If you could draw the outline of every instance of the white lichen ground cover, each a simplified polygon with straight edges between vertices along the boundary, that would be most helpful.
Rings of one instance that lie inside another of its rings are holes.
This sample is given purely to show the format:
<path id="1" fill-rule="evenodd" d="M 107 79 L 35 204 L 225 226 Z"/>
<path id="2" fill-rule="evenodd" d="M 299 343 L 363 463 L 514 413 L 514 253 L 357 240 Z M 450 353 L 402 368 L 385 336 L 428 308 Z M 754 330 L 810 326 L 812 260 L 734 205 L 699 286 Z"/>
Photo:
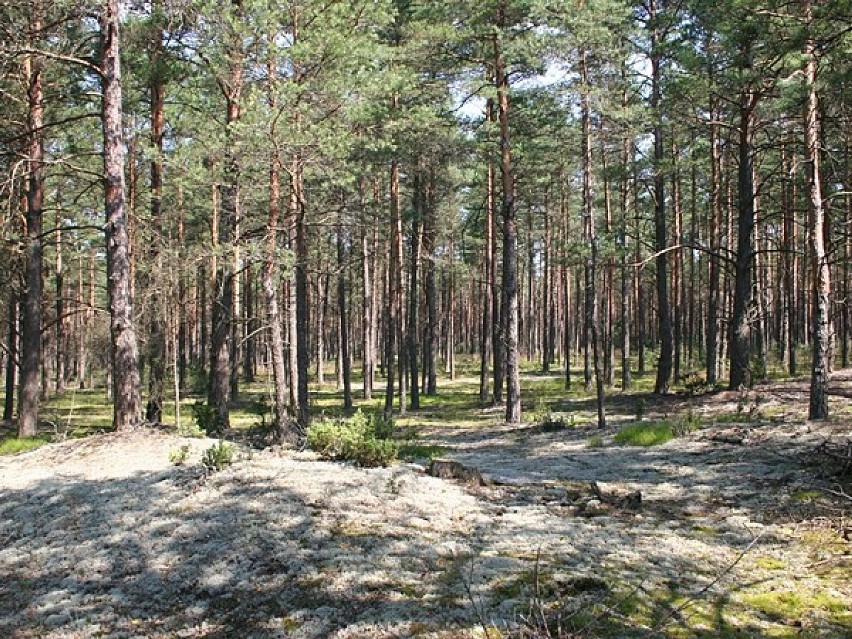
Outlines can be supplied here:
<path id="1" fill-rule="evenodd" d="M 607 621 L 613 636 L 647 633 L 648 626 L 669 615 L 665 631 L 684 636 L 846 636 L 852 627 L 852 582 L 842 543 L 823 564 L 818 548 L 801 542 L 806 531 L 784 512 L 798 504 L 793 496 L 814 488 L 816 471 L 800 460 L 838 427 L 766 423 L 748 425 L 749 438 L 737 444 L 713 440 L 714 426 L 658 447 L 586 446 L 591 430 L 580 428 L 545 434 L 533 428 L 429 431 L 429 438 L 448 447 L 448 456 L 483 472 L 494 483 L 476 488 L 428 476 L 419 465 L 401 464 L 381 470 L 320 461 L 308 453 L 254 452 L 224 471 L 205 476 L 198 461 L 212 442 L 145 430 L 128 435 L 98 435 L 0 459 L 0 636 L 17 638 L 126 637 L 484 637 L 483 626 L 512 629 L 536 591 L 556 600 L 570 596 L 582 576 L 610 591 L 610 600 L 632 603 Z M 591 480 L 607 491 L 642 491 L 642 509 L 579 509 Z M 769 592 L 808 592 L 814 603 L 790 619 L 754 602 Z M 185 466 L 170 464 L 168 453 L 186 443 L 192 448 Z M 697 600 L 674 612 L 694 593 Z"/>

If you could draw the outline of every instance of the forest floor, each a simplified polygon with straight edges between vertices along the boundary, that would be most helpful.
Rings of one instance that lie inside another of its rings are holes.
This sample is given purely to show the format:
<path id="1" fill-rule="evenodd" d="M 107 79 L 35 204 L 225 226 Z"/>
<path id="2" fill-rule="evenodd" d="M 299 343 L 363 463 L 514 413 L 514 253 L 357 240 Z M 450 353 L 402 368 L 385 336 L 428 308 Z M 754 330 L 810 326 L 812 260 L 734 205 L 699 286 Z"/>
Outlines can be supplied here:
<path id="1" fill-rule="evenodd" d="M 406 419 L 408 439 L 469 471 L 467 482 L 430 476 L 425 460 L 372 470 L 318 460 L 313 453 L 242 448 L 235 465 L 209 473 L 199 461 L 214 440 L 183 438 L 165 429 L 148 429 L 124 435 L 106 433 L 50 444 L 30 452 L 0 458 L 0 636 L 12 638 L 135 637 L 289 637 L 296 638 L 441 637 L 852 637 L 852 537 L 849 444 L 852 433 L 852 371 L 840 371 L 834 378 L 830 423 L 806 422 L 807 382 L 773 382 L 748 393 L 721 392 L 694 397 L 612 396 L 609 427 L 601 432 L 590 420 L 590 399 L 574 396 L 547 405 L 556 427 L 499 425 L 499 413 L 475 410 L 475 383 L 470 379 L 467 399 L 433 403 Z M 624 445 L 617 434 L 628 424 L 677 424 L 678 437 L 654 446 Z M 187 462 L 175 466 L 169 457 L 187 445 Z M 529 378 L 524 387 L 533 390 L 541 378 Z"/>

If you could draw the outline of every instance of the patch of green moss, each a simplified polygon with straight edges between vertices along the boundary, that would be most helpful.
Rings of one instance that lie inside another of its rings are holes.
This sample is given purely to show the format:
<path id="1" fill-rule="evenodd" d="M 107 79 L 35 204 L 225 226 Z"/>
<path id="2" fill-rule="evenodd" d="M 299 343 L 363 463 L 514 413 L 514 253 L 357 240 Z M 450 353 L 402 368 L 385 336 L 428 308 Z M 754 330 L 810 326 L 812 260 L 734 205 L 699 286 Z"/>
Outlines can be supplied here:
<path id="1" fill-rule="evenodd" d="M 755 558 L 754 562 L 755 566 L 765 570 L 775 571 L 787 568 L 787 563 L 780 559 L 774 557 L 764 556 Z"/>
<path id="2" fill-rule="evenodd" d="M 705 525 L 698 524 L 692 527 L 692 532 L 698 535 L 711 536 L 719 535 L 720 531 L 713 527 Z"/>
<path id="3" fill-rule="evenodd" d="M 780 590 L 762 593 L 748 594 L 743 596 L 743 603 L 761 613 L 770 619 L 778 621 L 793 620 L 798 620 L 807 615 L 817 612 L 827 613 L 835 621 L 849 615 L 849 610 L 846 604 L 838 598 L 823 592 L 815 592 L 802 589 L 797 591 L 787 590 Z"/>
<path id="4" fill-rule="evenodd" d="M 821 496 L 821 492 L 816 490 L 799 490 L 792 493 L 791 496 L 795 501 L 804 502 L 810 502 L 818 500 Z"/>

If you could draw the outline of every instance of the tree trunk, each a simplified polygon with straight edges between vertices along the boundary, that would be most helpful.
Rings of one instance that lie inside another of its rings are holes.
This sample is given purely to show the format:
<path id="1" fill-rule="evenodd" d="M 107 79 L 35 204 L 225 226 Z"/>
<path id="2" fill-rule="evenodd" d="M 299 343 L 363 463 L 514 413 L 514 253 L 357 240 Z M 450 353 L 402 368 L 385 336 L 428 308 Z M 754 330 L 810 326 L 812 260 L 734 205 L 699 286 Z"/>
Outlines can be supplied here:
<path id="1" fill-rule="evenodd" d="M 434 188 L 434 177 L 430 171 L 428 196 L 426 204 L 425 227 L 423 231 L 423 251 L 427 260 L 424 285 L 427 317 L 424 344 L 424 390 L 426 395 L 434 396 L 437 392 L 437 371 L 436 366 L 438 338 L 438 314 L 435 278 L 436 274 L 435 251 L 435 235 L 436 231 L 435 206 L 432 195 Z"/>
<path id="2" fill-rule="evenodd" d="M 18 366 L 18 338 L 19 310 L 18 295 L 16 291 L 12 290 L 8 304 L 8 335 L 5 376 L 5 388 L 3 420 L 8 421 L 12 420 L 14 413 L 14 403 Z"/>
<path id="3" fill-rule="evenodd" d="M 422 244 L 422 231 L 426 200 L 426 187 L 423 166 L 414 177 L 415 202 L 412 222 L 411 245 L 411 255 L 409 279 L 409 292 L 408 299 L 409 303 L 407 336 L 408 364 L 410 372 L 410 402 L 413 409 L 420 409 L 418 348 L 419 342 L 419 274 Z"/>
<path id="4" fill-rule="evenodd" d="M 581 97 L 583 161 L 582 193 L 584 225 L 584 236 L 589 245 L 585 274 L 585 299 L 586 324 L 590 334 L 597 402 L 598 428 L 606 428 L 604 404 L 604 376 L 602 370 L 599 301 L 596 283 L 598 260 L 597 236 L 592 197 L 592 145 L 591 138 L 589 92 L 586 52 L 582 51 L 580 58 L 582 93 Z"/>
<path id="5" fill-rule="evenodd" d="M 387 322 L 385 333 L 385 354 L 387 365 L 387 381 L 385 397 L 384 413 L 386 418 L 390 418 L 392 414 L 395 390 L 395 386 L 397 339 L 398 332 L 397 323 L 399 319 L 397 305 L 399 297 L 397 286 L 398 280 L 397 275 L 401 269 L 401 257 L 399 253 L 399 246 L 398 235 L 401 223 L 399 195 L 399 168 L 397 160 L 393 160 L 390 169 L 390 206 L 391 220 L 390 255 L 388 267 L 388 291 L 386 303 L 386 312 Z M 394 97 L 394 107 L 396 104 L 396 97 Z"/>
<path id="6" fill-rule="evenodd" d="M 493 346 L 493 303 L 492 299 L 495 262 L 493 249 L 494 245 L 493 233 L 495 202 L 495 174 L 494 167 L 489 154 L 487 163 L 486 190 L 486 209 L 484 251 L 484 269 L 482 326 L 480 340 L 480 382 L 479 401 L 481 406 L 486 406 L 492 402 L 490 367 Z M 493 112 L 493 100 L 489 99 L 486 109 L 489 114 Z"/>
<path id="7" fill-rule="evenodd" d="M 494 41 L 495 71 L 495 83 L 498 95 L 498 115 L 500 135 L 503 233 L 503 275 L 502 288 L 505 304 L 503 311 L 505 335 L 506 402 L 506 422 L 512 424 L 521 422 L 520 374 L 519 367 L 519 332 L 517 274 L 517 225 L 514 198 L 514 181 L 509 130 L 509 82 L 499 38 L 495 36 Z"/>
<path id="8" fill-rule="evenodd" d="M 231 380 L 233 348 L 234 297 L 234 263 L 226 259 L 220 259 L 215 266 L 215 280 L 212 305 L 211 358 L 208 391 L 208 402 L 213 412 L 213 433 L 220 434 L 230 427 L 229 405 L 231 397 Z M 244 73 L 241 53 L 234 53 L 230 63 L 228 82 L 221 83 L 226 102 L 225 152 L 223 178 L 225 183 L 219 186 L 220 214 L 216 244 L 231 247 L 234 241 L 238 218 L 238 184 L 240 168 L 236 155 L 235 127 L 240 117 L 240 103 Z M 235 2 L 236 11 L 240 11 L 241 5 Z"/>
<path id="9" fill-rule="evenodd" d="M 706 353 L 706 379 L 709 386 L 717 384 L 718 369 L 719 331 L 719 305 L 721 274 L 721 237 L 723 220 L 721 190 L 721 148 L 718 101 L 715 97 L 711 99 L 710 109 L 711 125 L 710 133 L 711 162 L 710 206 L 712 213 L 712 227 L 710 231 L 710 259 Z"/>
<path id="10" fill-rule="evenodd" d="M 291 190 L 294 195 L 290 200 L 294 205 L 296 259 L 295 270 L 295 325 L 291 340 L 295 339 L 296 363 L 296 379 L 290 382 L 296 386 L 296 416 L 301 429 L 307 429 L 310 420 L 308 383 L 309 357 L 308 336 L 309 332 L 308 297 L 308 258 L 307 229 L 305 219 L 305 209 L 303 199 L 302 163 L 298 158 L 294 163 L 294 169 L 291 178 Z"/>
<path id="11" fill-rule="evenodd" d="M 668 253 L 666 251 L 668 243 L 667 232 L 665 191 L 665 178 L 663 170 L 664 154 L 664 142 L 660 110 L 661 106 L 661 66 L 662 58 L 659 28 L 654 24 L 651 36 L 651 61 L 652 83 L 651 108 L 654 114 L 653 136 L 654 140 L 654 202 L 656 283 L 658 302 L 657 312 L 660 338 L 660 351 L 654 393 L 663 394 L 668 392 L 671 379 L 673 359 L 673 330 L 669 299 Z M 657 16 L 657 0 L 649 0 L 649 12 L 653 22 Z"/>
<path id="12" fill-rule="evenodd" d="M 150 78 L 151 122 L 151 149 L 150 182 L 151 186 L 150 219 L 151 236 L 148 243 L 147 258 L 150 270 L 148 291 L 150 307 L 154 309 L 150 316 L 147 356 L 147 364 L 149 373 L 148 396 L 144 419 L 149 423 L 161 423 L 166 363 L 166 343 L 163 313 L 158 310 L 162 307 L 161 287 L 155 279 L 160 272 L 159 257 L 161 239 L 158 235 L 162 225 L 163 155 L 164 107 L 164 84 L 162 70 L 162 33 L 158 23 L 162 12 L 162 0 L 156 0 L 152 5 L 153 30 L 151 40 L 151 74 Z"/>
<path id="13" fill-rule="evenodd" d="M 122 123 L 122 101 L 119 38 L 119 0 L 108 0 L 101 18 L 101 52 L 102 112 L 106 227 L 107 285 L 112 353 L 114 412 L 113 425 L 116 431 L 124 431 L 138 426 L 141 416 L 141 402 L 137 339 L 133 322 L 129 250 L 129 242 L 126 223 L 124 169 L 124 141 Z"/>
<path id="14" fill-rule="evenodd" d="M 633 208 L 630 198 L 630 190 L 629 172 L 633 149 L 630 137 L 625 135 L 623 140 L 622 179 L 621 187 L 622 245 L 620 318 L 621 322 L 621 358 L 622 374 L 621 381 L 622 391 L 628 390 L 631 385 L 631 362 L 630 289 L 629 260 L 630 254 L 629 217 Z M 622 97 L 622 107 L 626 110 L 628 105 L 626 87 Z M 626 81 L 626 70 L 622 66 L 622 81 Z M 636 243 L 641 240 L 637 236 Z"/>
<path id="15" fill-rule="evenodd" d="M 818 96 L 816 88 L 817 63 L 816 54 L 816 42 L 810 33 L 804 49 L 806 63 L 805 70 L 805 81 L 807 92 L 805 116 L 805 147 L 810 220 L 809 229 L 809 241 L 811 252 L 813 310 L 812 321 L 813 355 L 810 390 L 809 419 L 827 419 L 829 414 L 828 403 L 828 392 L 831 368 L 830 283 L 830 273 L 825 240 L 825 217 L 821 188 L 820 159 L 820 129 Z M 805 0 L 805 11 L 808 28 L 812 30 L 812 0 Z"/>
<path id="16" fill-rule="evenodd" d="M 344 409 L 351 409 L 353 405 L 351 382 L 351 364 L 349 348 L 349 321 L 347 310 L 345 249 L 342 225 L 338 225 L 336 242 L 338 277 L 338 298 L 340 345 L 339 357 L 343 383 Z"/>
<path id="17" fill-rule="evenodd" d="M 25 61 L 25 72 L 27 77 L 28 135 L 28 150 L 29 172 L 26 199 L 26 223 L 25 286 L 20 351 L 18 422 L 18 437 L 31 437 L 37 435 L 39 412 L 39 393 L 42 351 L 42 309 L 43 207 L 45 178 L 43 134 L 43 60 L 29 55 Z M 30 27 L 32 31 L 29 39 L 36 38 L 41 28 L 42 3 L 37 0 L 32 7 Z"/>
<path id="18" fill-rule="evenodd" d="M 730 370 L 729 389 L 734 390 L 751 386 L 750 365 L 750 333 L 749 308 L 752 295 L 752 265 L 754 254 L 754 179 L 752 145 L 752 124 L 755 101 L 755 95 L 751 88 L 747 87 L 742 90 L 740 97 L 739 155 L 738 178 L 738 232 L 733 309 L 731 321 L 729 354 L 730 360 Z"/>
<path id="19" fill-rule="evenodd" d="M 362 275 L 363 284 L 362 343 L 362 370 L 363 396 L 365 400 L 370 400 L 372 396 L 375 371 L 375 344 L 373 340 L 373 322 L 374 318 L 373 307 L 373 297 L 372 293 L 374 285 L 372 278 L 370 265 L 371 259 L 367 227 L 369 226 L 365 223 L 363 228 L 361 240 Z M 363 193 L 360 199 L 363 208 Z"/>

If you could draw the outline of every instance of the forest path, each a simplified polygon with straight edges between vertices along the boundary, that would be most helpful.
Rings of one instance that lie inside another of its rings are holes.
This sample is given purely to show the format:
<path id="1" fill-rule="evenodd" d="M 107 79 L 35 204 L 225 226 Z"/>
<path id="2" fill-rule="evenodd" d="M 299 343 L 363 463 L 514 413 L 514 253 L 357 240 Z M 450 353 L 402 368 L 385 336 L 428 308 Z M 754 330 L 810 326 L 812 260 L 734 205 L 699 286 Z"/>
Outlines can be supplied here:
<path id="1" fill-rule="evenodd" d="M 765 388 L 749 420 L 736 425 L 720 418 L 751 399 L 722 393 L 693 400 L 705 428 L 657 447 L 644 448 L 612 445 L 613 428 L 603 433 L 583 425 L 554 433 L 539 428 L 431 429 L 423 435 L 448 447 L 448 457 L 480 470 L 491 483 L 474 487 L 430 476 L 414 463 L 373 470 L 320 461 L 309 453 L 247 452 L 232 468 L 208 476 L 198 461 L 213 440 L 185 439 L 160 431 L 99 435 L 0 459 L 0 637 L 128 637 L 483 637 L 482 622 L 512 628 L 538 591 L 544 612 L 582 610 L 569 619 L 611 636 L 640 636 L 665 618 L 679 627 L 680 636 L 848 636 L 852 631 L 852 588 L 848 522 L 838 512 L 849 504 L 830 491 L 843 490 L 814 453 L 823 441 L 847 441 L 850 423 L 809 424 L 799 419 L 800 404 L 788 405 L 786 397 L 801 391 L 794 382 Z M 188 444 L 187 465 L 174 467 L 168 453 Z M 849 391 L 850 377 L 843 372 L 836 387 L 841 394 Z M 621 498 L 639 490 L 642 506 Z M 588 447 L 592 436 L 601 434 L 602 446 Z M 838 395 L 835 414 L 849 409 Z M 694 594 L 696 602 L 677 609 Z"/>

